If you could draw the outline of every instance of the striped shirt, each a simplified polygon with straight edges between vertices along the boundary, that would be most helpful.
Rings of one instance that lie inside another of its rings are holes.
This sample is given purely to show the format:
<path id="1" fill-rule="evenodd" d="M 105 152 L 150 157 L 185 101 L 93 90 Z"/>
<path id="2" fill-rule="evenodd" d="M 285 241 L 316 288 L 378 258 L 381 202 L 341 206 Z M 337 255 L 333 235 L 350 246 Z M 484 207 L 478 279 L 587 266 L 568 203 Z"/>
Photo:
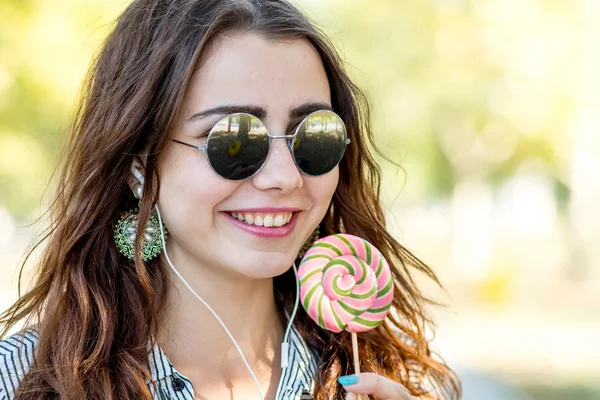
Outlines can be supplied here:
<path id="1" fill-rule="evenodd" d="M 289 341 L 290 345 L 288 357 L 288 365 L 283 374 L 283 385 L 278 400 L 297 400 L 311 398 L 308 393 L 312 393 L 319 360 L 319 356 L 313 349 L 309 348 L 294 325 L 290 331 Z M 35 361 L 35 349 L 38 342 L 38 333 L 33 327 L 0 341 L 0 400 L 14 399 L 14 394 L 18 385 L 31 363 Z M 148 360 L 151 376 L 146 382 L 155 400 L 194 400 L 194 394 L 192 383 L 187 377 L 177 371 L 161 348 L 156 343 L 150 352 Z M 157 392 L 153 388 L 152 381 L 156 384 Z"/>

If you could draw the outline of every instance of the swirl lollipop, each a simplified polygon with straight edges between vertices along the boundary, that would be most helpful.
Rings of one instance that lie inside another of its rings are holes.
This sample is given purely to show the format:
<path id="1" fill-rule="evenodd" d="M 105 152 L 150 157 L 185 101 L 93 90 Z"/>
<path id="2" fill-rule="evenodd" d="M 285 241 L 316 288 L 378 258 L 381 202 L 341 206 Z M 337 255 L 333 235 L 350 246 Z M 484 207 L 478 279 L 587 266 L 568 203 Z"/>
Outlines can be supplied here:
<path id="1" fill-rule="evenodd" d="M 334 234 L 316 241 L 302 259 L 298 272 L 300 283 L 300 299 L 309 316 L 323 328 L 338 333 L 344 330 L 351 332 L 356 373 L 360 373 L 358 352 L 357 333 L 371 330 L 382 323 L 390 310 L 394 294 L 394 284 L 388 263 L 378 249 L 362 238 L 347 234 Z"/>
<path id="2" fill-rule="evenodd" d="M 362 238 L 347 234 L 336 234 L 317 240 L 302 259 L 298 272 L 301 288 L 300 295 L 301 301 L 308 314 L 323 328 L 338 333 L 344 330 L 355 333 L 368 331 L 378 326 L 386 318 L 392 303 L 394 285 L 388 263 L 378 249 Z"/>

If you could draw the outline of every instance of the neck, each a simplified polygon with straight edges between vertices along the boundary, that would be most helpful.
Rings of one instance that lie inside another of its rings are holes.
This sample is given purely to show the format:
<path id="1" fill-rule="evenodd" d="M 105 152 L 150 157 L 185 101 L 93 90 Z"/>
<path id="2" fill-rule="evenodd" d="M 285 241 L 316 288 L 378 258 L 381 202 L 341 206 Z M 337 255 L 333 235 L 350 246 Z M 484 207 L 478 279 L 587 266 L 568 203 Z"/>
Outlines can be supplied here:
<path id="1" fill-rule="evenodd" d="M 275 304 L 272 279 L 249 279 L 241 277 L 217 276 L 210 271 L 219 271 L 219 268 L 203 268 L 172 260 L 175 267 L 199 296 L 216 312 L 240 347 L 247 361 L 256 375 L 268 375 L 274 370 L 278 370 L 280 361 L 280 347 L 284 334 L 284 327 Z M 157 339 L 160 345 L 176 368 L 186 376 L 201 376 L 212 381 L 218 380 L 228 382 L 252 379 L 231 339 L 216 318 L 200 300 L 194 296 L 177 275 L 168 267 L 172 284 L 167 300 L 167 308 L 162 330 Z"/>

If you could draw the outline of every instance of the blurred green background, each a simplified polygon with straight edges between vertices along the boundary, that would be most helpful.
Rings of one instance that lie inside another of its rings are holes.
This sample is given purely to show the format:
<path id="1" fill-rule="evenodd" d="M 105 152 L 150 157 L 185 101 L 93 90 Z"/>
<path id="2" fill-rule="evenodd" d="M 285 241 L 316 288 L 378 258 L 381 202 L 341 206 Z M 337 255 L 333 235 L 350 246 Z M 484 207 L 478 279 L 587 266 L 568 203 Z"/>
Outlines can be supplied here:
<path id="1" fill-rule="evenodd" d="M 400 241 L 434 268 L 447 290 L 446 294 L 424 281 L 423 289 L 449 306 L 434 311 L 438 326 L 433 344 L 462 375 L 465 383 L 465 399 L 600 399 L 600 132 L 600 50 L 600 2 L 596 0 L 299 0 L 295 1 L 333 38 L 357 83 L 366 90 L 372 103 L 376 139 L 384 153 L 402 165 L 402 170 L 382 160 L 384 172 L 383 194 L 390 227 Z M 17 297 L 17 268 L 33 236 L 44 224 L 29 226 L 45 209 L 53 191 L 44 192 L 59 153 L 82 77 L 116 17 L 129 2 L 102 0 L 0 0 L 0 265 L 1 269 L 0 306 L 3 310 Z"/>

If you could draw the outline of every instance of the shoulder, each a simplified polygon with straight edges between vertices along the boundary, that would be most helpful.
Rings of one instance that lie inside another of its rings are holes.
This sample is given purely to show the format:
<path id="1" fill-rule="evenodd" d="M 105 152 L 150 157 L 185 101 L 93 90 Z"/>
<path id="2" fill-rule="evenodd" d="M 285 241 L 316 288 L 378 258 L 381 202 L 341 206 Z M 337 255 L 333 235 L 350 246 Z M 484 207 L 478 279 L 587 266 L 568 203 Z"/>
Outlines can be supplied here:
<path id="1" fill-rule="evenodd" d="M 30 366 L 34 361 L 35 353 L 35 349 L 37 345 L 39 336 L 35 328 L 29 328 L 16 333 L 0 341 L 0 400 L 10 399 L 14 398 L 14 393 L 19 383 Z"/>

